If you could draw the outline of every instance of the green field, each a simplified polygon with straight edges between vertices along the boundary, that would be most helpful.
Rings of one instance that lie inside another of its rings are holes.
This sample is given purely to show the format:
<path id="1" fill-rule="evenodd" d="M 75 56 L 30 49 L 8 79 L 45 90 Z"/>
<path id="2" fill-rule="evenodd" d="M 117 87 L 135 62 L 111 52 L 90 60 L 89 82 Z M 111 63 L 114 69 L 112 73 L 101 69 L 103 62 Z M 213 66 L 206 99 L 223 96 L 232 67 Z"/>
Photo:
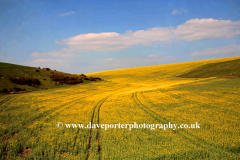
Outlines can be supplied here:
<path id="1" fill-rule="evenodd" d="M 71 85 L 44 90 L 40 90 L 23 94 L 8 94 L 0 96 L 0 135 L 1 139 L 0 154 L 1 159 L 109 159 L 240 159 L 240 80 L 239 75 L 240 57 L 228 58 L 202 61 L 134 68 L 115 70 L 86 74 L 87 76 L 100 77 L 105 80 L 79 85 Z M 95 128 L 91 129 L 83 128 L 68 128 L 64 126 L 60 129 L 55 125 L 59 122 L 66 124 L 87 124 L 91 122 L 95 124 L 139 124 L 186 124 L 200 124 L 200 128 L 187 128 L 167 129 L 157 128 L 152 130 L 148 128 L 134 128 L 130 130 L 126 128 Z M 228 78 L 220 78 L 224 75 Z"/>

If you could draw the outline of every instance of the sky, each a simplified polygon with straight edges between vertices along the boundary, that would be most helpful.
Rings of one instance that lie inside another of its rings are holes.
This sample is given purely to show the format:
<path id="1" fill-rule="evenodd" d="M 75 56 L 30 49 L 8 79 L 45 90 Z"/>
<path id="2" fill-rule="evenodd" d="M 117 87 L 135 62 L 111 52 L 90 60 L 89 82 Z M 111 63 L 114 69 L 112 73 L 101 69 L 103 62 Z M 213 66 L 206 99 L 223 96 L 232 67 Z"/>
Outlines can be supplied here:
<path id="1" fill-rule="evenodd" d="M 240 56 L 240 0 L 203 0 L 199 1 L 187 0 L 147 0 L 81 0 L 0 0 L 0 62 L 10 63 L 28 66 L 54 69 L 69 73 L 79 74 L 126 68 L 158 65 L 203 60 Z"/>

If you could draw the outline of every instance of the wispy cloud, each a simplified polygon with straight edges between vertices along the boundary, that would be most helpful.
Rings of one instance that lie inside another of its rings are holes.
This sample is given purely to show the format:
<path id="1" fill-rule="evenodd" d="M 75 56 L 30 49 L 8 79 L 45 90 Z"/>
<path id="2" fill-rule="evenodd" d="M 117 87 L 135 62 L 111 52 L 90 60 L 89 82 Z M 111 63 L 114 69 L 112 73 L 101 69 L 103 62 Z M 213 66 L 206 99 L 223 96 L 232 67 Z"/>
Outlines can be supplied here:
<path id="1" fill-rule="evenodd" d="M 138 57 L 130 58 L 121 58 L 117 59 L 113 58 L 109 58 L 101 60 L 97 60 L 92 63 L 94 65 L 92 66 L 105 67 L 110 67 L 125 68 L 136 67 L 143 66 L 154 65 L 158 64 L 162 62 L 165 62 L 170 61 L 175 59 L 175 56 L 163 56 L 159 54 L 150 54 L 150 55 Z"/>
<path id="2" fill-rule="evenodd" d="M 86 62 L 82 61 L 69 60 L 53 59 L 38 59 L 31 61 L 27 61 L 20 64 L 21 65 L 36 67 L 46 68 L 55 69 L 63 72 L 70 73 L 86 73 L 84 69 L 88 64 Z"/>
<path id="3" fill-rule="evenodd" d="M 145 30 L 139 30 L 134 32 L 130 30 L 122 34 L 114 32 L 92 33 L 82 34 L 72 37 L 66 39 L 58 40 L 54 43 L 62 45 L 67 47 L 59 50 L 39 53 L 35 52 L 30 55 L 35 58 L 50 58 L 50 57 L 66 59 L 81 58 L 81 55 L 78 53 L 100 52 L 112 52 L 126 49 L 131 47 L 140 45 L 145 47 L 157 44 L 171 44 L 175 41 L 185 41 L 189 42 L 210 39 L 215 39 L 232 38 L 240 34 L 240 21 L 222 20 L 215 19 L 209 18 L 211 19 L 193 19 L 189 20 L 182 24 L 177 26 L 176 28 L 172 27 L 160 27 L 152 28 Z M 194 52 L 193 56 L 196 54 Z"/>
<path id="4" fill-rule="evenodd" d="M 240 53 L 240 45 L 227 45 L 229 46 L 218 47 L 220 48 L 215 48 L 205 49 L 199 52 L 195 52 L 190 55 L 192 56 L 199 56 L 214 55 L 220 55 L 227 54 Z"/>
<path id="5" fill-rule="evenodd" d="M 36 59 L 36 60 L 24 62 L 25 63 L 21 63 L 21 65 L 25 65 L 35 67 L 42 67 L 46 68 L 47 67 L 53 69 L 61 69 L 68 68 L 71 64 L 73 62 L 69 61 L 56 59 Z"/>
<path id="6" fill-rule="evenodd" d="M 9 57 L 5 57 L 0 55 L 0 59 L 11 60 L 13 58 Z"/>
<path id="7" fill-rule="evenodd" d="M 44 58 L 49 56 L 52 57 L 62 58 L 66 59 L 77 58 L 81 58 L 81 55 L 77 54 L 71 53 L 72 51 L 68 49 L 64 48 L 60 50 L 51 51 L 49 52 L 45 52 L 39 53 L 35 52 L 31 54 L 31 57 L 38 58 Z"/>
<path id="8" fill-rule="evenodd" d="M 33 63 L 52 63 L 50 62 L 57 63 L 55 62 L 59 63 L 67 62 L 63 60 L 47 59 L 36 59 L 38 60 L 34 60 Z"/>
<path id="9" fill-rule="evenodd" d="M 172 30 L 173 28 L 172 27 L 168 27 L 164 28 L 156 27 L 158 28 L 152 28 L 145 30 L 140 30 L 135 32 L 129 31 L 128 31 L 124 34 L 120 34 L 115 32 L 93 33 L 83 34 L 65 39 L 57 41 L 55 42 L 58 44 L 62 45 L 66 45 L 72 50 L 79 52 L 108 52 L 122 50 L 128 48 L 132 46 L 142 45 L 143 46 L 149 46 L 154 44 L 155 43 L 171 43 L 173 40 Z"/>
<path id="10" fill-rule="evenodd" d="M 42 59 L 40 58 L 32 61 L 28 61 L 20 64 L 23 65 L 35 67 L 41 67 L 55 69 L 65 72 L 69 72 L 69 68 L 71 73 L 87 73 L 106 70 L 113 69 L 127 68 L 145 66 L 158 65 L 161 63 L 166 63 L 175 60 L 175 56 L 164 56 L 160 54 L 150 54 L 146 56 L 141 56 L 130 58 L 109 58 L 93 61 L 95 62 L 81 61 L 72 60 L 52 59 Z"/>
<path id="11" fill-rule="evenodd" d="M 158 54 L 149 54 L 151 55 L 135 57 L 131 58 L 108 58 L 100 60 L 97 60 L 93 62 L 89 65 L 85 67 L 84 68 L 85 73 L 89 73 L 94 72 L 103 71 L 111 69 L 115 69 L 128 68 L 146 66 L 158 65 L 161 63 L 167 63 L 171 62 L 176 59 L 175 56 L 165 56 Z"/>
<path id="12" fill-rule="evenodd" d="M 73 11 L 65 13 L 62 14 L 58 14 L 61 16 L 64 16 L 76 13 Z"/>
<path id="13" fill-rule="evenodd" d="M 211 19 L 192 19 L 187 21 L 183 24 L 182 25 L 178 25 L 176 29 L 175 28 L 174 33 L 176 40 L 184 40 L 189 42 L 207 39 L 213 39 L 228 38 L 232 38 L 240 34 L 240 21 L 237 21 L 233 22 L 230 20 L 220 20 L 209 18 Z"/>
<path id="14" fill-rule="evenodd" d="M 56 43 L 62 45 L 67 46 L 70 51 L 78 53 L 85 52 L 111 52 L 126 49 L 135 46 L 139 45 L 144 46 L 150 46 L 156 44 L 170 44 L 174 41 L 184 40 L 189 42 L 202 40 L 209 39 L 232 38 L 240 34 L 240 21 L 233 22 L 230 20 L 219 20 L 210 18 L 212 19 L 191 19 L 180 25 L 175 28 L 171 27 L 159 28 L 161 27 L 152 28 L 145 30 L 132 31 L 128 31 L 124 34 L 120 34 L 115 32 L 91 33 L 86 34 L 82 34 L 69 38 L 56 41 Z"/>
<path id="15" fill-rule="evenodd" d="M 174 9 L 172 13 L 173 15 L 180 14 L 188 12 L 188 10 L 186 9 L 181 8 L 180 10 L 176 9 Z"/>

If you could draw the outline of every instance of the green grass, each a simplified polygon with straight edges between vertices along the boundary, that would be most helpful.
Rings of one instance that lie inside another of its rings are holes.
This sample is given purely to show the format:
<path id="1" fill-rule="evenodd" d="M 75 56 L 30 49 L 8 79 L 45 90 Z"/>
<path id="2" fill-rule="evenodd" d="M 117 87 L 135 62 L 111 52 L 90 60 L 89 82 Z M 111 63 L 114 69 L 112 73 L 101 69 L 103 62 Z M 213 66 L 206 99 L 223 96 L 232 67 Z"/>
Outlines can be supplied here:
<path id="1" fill-rule="evenodd" d="M 240 59 L 235 59 L 237 60 L 233 60 L 224 62 L 212 63 L 201 66 L 190 71 L 188 71 L 182 74 L 178 75 L 178 77 L 189 78 L 200 78 L 217 77 L 223 76 L 230 77 L 240 77 Z"/>
<path id="2" fill-rule="evenodd" d="M 61 85 L 55 85 L 55 82 L 51 80 L 50 75 L 52 75 L 52 73 L 57 74 L 62 74 L 65 76 L 77 76 L 77 75 L 65 73 L 59 71 L 55 71 L 51 70 L 52 71 L 47 71 L 43 69 L 39 69 L 37 68 L 25 66 L 18 65 L 0 62 L 0 92 L 5 88 L 9 90 L 10 89 L 14 89 L 12 88 L 17 87 L 23 89 L 24 89 L 29 92 L 30 91 L 36 91 L 41 90 L 47 88 L 49 89 L 63 87 L 69 86 L 65 84 Z M 42 84 L 38 86 L 38 88 L 26 85 L 21 85 L 12 83 L 9 79 L 10 77 L 27 78 L 34 78 L 39 79 L 39 80 L 41 83 Z M 83 83 L 89 83 L 89 81 L 87 80 L 83 80 Z M 40 71 L 38 72 L 36 72 L 37 69 Z"/>

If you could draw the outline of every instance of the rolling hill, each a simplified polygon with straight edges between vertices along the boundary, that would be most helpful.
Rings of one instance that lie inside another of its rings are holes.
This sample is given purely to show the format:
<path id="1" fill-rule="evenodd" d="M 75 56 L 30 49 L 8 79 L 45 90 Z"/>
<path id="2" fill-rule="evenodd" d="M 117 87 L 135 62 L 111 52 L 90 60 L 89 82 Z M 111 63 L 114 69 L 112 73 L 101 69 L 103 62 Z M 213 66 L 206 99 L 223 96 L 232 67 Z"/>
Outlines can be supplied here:
<path id="1" fill-rule="evenodd" d="M 34 91 L 43 90 L 54 88 L 65 87 L 69 85 L 70 84 L 79 84 L 88 83 L 91 81 L 101 80 L 101 78 L 96 79 L 85 76 L 87 75 L 82 74 L 80 75 L 64 73 L 59 71 L 48 69 L 50 68 L 37 68 L 31 67 L 12 64 L 0 62 L 0 92 L 5 93 L 18 93 Z M 68 82 L 70 83 L 64 83 L 66 82 L 64 81 Z M 61 82 L 61 78 L 63 79 Z"/>
<path id="2" fill-rule="evenodd" d="M 178 77 L 189 78 L 201 78 L 216 77 L 235 78 L 240 78 L 240 59 L 235 59 L 237 60 L 233 60 L 222 62 L 212 63 L 204 65 L 187 72 L 180 75 L 178 75 Z"/>
<path id="3" fill-rule="evenodd" d="M 8 94 L 0 97 L 0 139 L 1 159 L 102 159 L 240 159 L 239 133 L 240 101 L 240 78 L 221 78 L 221 76 L 238 76 L 237 68 L 229 67 L 239 61 L 240 57 L 233 57 L 220 59 L 172 64 L 114 70 L 86 74 L 90 76 L 103 78 L 104 80 L 97 83 L 88 83 L 84 85 L 69 85 L 48 90 L 41 90 L 24 94 Z M 90 123 L 96 126 L 106 125 L 104 127 L 86 128 Z M 194 78 L 186 78 L 187 72 L 192 74 Z M 139 127 L 128 128 L 132 124 L 136 124 Z M 118 124 L 124 127 L 113 128 Z M 173 123 L 178 127 L 173 129 Z M 201 75 L 207 75 L 204 79 Z M 162 124 L 166 128 L 160 128 Z M 81 128 L 82 123 L 85 127 Z"/>

